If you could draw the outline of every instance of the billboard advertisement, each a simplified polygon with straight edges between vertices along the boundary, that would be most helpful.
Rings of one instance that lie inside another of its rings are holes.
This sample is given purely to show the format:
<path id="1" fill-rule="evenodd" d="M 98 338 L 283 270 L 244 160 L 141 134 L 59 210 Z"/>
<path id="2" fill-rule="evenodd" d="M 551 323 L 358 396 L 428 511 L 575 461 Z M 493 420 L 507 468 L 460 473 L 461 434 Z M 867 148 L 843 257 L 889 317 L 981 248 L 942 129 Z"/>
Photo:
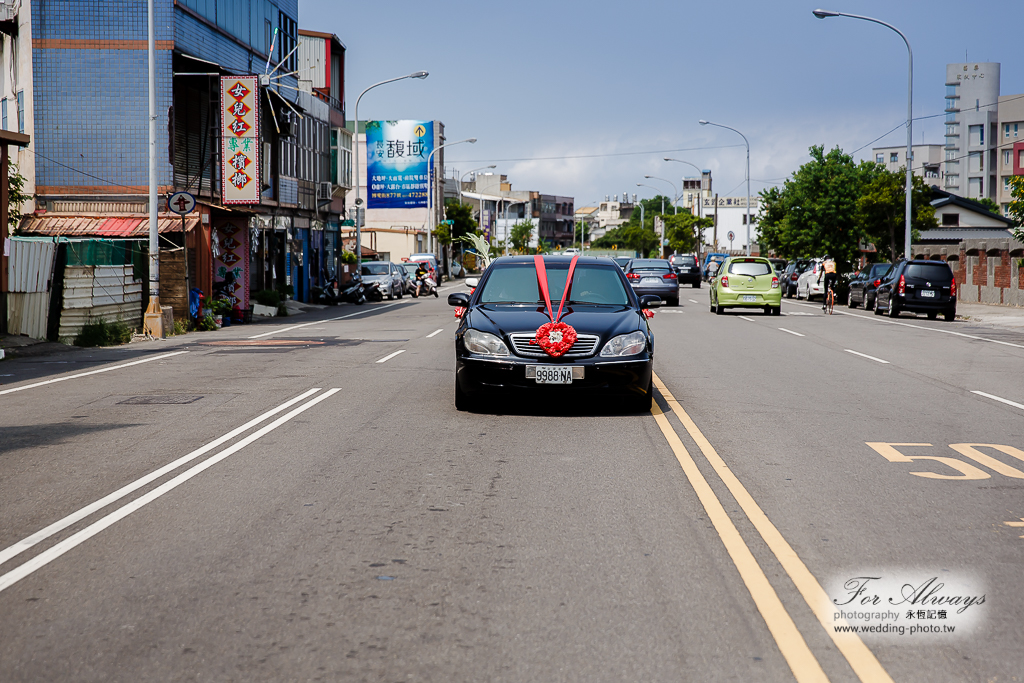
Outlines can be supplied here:
<path id="1" fill-rule="evenodd" d="M 259 169 L 259 121 L 258 102 L 259 88 L 257 76 L 221 76 L 221 116 L 223 199 L 225 204 L 258 204 L 261 200 L 261 177 Z"/>
<path id="2" fill-rule="evenodd" d="M 366 121 L 367 178 L 367 209 L 413 208 L 426 208 L 429 178 L 428 158 L 433 149 L 434 141 L 433 121 L 400 120 L 396 121 Z"/>

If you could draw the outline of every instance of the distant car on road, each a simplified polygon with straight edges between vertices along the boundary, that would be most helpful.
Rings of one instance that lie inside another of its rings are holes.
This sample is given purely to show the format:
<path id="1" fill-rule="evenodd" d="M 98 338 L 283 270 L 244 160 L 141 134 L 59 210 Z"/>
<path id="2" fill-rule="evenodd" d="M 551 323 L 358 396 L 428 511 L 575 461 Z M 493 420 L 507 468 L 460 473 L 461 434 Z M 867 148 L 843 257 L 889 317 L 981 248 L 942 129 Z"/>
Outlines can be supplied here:
<path id="1" fill-rule="evenodd" d="M 797 284 L 799 276 L 811 265 L 809 259 L 797 259 L 792 262 L 790 262 L 779 276 L 782 293 L 786 298 L 792 298 L 796 293 Z"/>
<path id="2" fill-rule="evenodd" d="M 796 290 L 796 298 L 810 300 L 816 296 L 824 296 L 824 281 L 822 273 L 822 259 L 816 258 L 811 260 L 808 268 L 798 278 Z"/>
<path id="3" fill-rule="evenodd" d="M 786 259 L 769 257 L 768 259 L 772 264 L 777 274 L 780 274 L 786 269 L 788 262 Z"/>
<path id="4" fill-rule="evenodd" d="M 700 288 L 702 279 L 699 265 L 696 256 L 692 254 L 674 254 L 668 259 L 676 273 L 680 285 L 685 284 L 690 284 L 692 288 Z"/>
<path id="5" fill-rule="evenodd" d="M 636 296 L 651 295 L 657 295 L 670 306 L 678 306 L 679 300 L 679 287 L 678 278 L 667 259 L 632 259 L 626 267 L 625 274 Z"/>
<path id="6" fill-rule="evenodd" d="M 364 283 L 377 282 L 382 294 L 390 300 L 396 298 L 402 298 L 405 292 L 401 275 L 396 264 L 386 261 L 372 261 L 363 263 L 361 267 L 361 273 Z"/>
<path id="7" fill-rule="evenodd" d="M 562 251 L 562 255 L 571 256 L 580 254 L 580 249 L 573 247 L 571 248 L 567 248 Z"/>
<path id="8" fill-rule="evenodd" d="M 902 311 L 923 312 L 933 321 L 941 312 L 946 321 L 953 321 L 956 316 L 957 284 L 949 265 L 941 261 L 912 260 L 912 261 L 900 260 L 886 272 L 876 290 L 876 300 L 875 315 L 882 315 L 883 311 L 891 317 L 897 317 Z"/>
<path id="9" fill-rule="evenodd" d="M 859 274 L 852 278 L 849 284 L 849 291 L 848 308 L 855 308 L 862 304 L 865 310 L 871 311 L 875 303 L 875 290 L 881 281 L 881 277 L 891 268 L 891 263 L 876 263 L 866 265 Z"/>
<path id="10" fill-rule="evenodd" d="M 718 270 L 716 269 L 710 269 L 710 264 L 715 263 L 720 267 L 723 262 L 730 256 L 724 253 L 707 253 L 705 257 L 701 270 L 704 277 L 709 279 L 712 275 L 711 270 Z"/>
<path id="11" fill-rule="evenodd" d="M 629 262 L 634 257 L 616 257 L 612 259 L 620 268 L 624 270 Z"/>
<path id="12" fill-rule="evenodd" d="M 765 314 L 781 315 L 781 292 L 778 275 L 766 257 L 731 257 L 724 262 L 712 283 L 710 295 L 710 311 L 720 315 L 728 308 L 736 307 L 749 308 L 762 308 Z"/>

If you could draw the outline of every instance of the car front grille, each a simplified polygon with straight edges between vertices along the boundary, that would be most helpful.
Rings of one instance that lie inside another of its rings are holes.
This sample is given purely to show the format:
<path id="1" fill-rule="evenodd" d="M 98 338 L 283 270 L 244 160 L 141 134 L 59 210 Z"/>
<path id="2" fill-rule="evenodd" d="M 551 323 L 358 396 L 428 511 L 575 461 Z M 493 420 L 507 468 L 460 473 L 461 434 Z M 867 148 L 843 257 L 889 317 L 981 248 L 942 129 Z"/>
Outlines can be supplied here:
<path id="1" fill-rule="evenodd" d="M 535 343 L 530 343 L 536 336 L 535 332 L 515 333 L 509 335 L 515 354 L 523 357 L 544 358 L 549 356 Z M 592 356 L 598 351 L 599 337 L 595 335 L 583 334 L 578 334 L 577 339 L 569 351 L 564 354 L 561 358 L 582 358 Z"/>

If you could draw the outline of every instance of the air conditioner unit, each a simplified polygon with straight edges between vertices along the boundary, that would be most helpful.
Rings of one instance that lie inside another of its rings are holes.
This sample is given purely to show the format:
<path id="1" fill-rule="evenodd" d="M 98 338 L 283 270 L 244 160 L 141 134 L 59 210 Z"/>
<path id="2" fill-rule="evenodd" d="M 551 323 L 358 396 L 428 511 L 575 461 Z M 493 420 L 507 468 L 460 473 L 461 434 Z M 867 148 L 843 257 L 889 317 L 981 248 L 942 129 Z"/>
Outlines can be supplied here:
<path id="1" fill-rule="evenodd" d="M 318 183 L 317 201 L 332 201 L 332 183 L 328 181 Z"/>

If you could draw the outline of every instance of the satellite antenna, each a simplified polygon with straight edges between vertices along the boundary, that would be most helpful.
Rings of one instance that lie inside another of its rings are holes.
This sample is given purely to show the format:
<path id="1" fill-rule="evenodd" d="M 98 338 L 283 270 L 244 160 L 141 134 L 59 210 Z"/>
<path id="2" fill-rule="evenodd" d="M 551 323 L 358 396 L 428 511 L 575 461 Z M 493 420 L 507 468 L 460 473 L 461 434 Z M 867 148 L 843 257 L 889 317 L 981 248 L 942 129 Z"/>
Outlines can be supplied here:
<path id="1" fill-rule="evenodd" d="M 277 133 L 281 133 L 271 95 L 276 95 L 280 101 L 295 113 L 302 120 L 302 114 L 285 98 L 272 87 L 286 88 L 301 92 L 298 88 L 283 84 L 280 80 L 289 76 L 298 75 L 299 71 L 283 72 L 275 76 L 276 73 L 299 47 L 298 42 L 294 48 L 277 63 L 273 70 L 269 70 L 274 52 L 279 29 L 275 27 L 264 74 L 260 76 L 259 83 L 265 93 Z"/>

